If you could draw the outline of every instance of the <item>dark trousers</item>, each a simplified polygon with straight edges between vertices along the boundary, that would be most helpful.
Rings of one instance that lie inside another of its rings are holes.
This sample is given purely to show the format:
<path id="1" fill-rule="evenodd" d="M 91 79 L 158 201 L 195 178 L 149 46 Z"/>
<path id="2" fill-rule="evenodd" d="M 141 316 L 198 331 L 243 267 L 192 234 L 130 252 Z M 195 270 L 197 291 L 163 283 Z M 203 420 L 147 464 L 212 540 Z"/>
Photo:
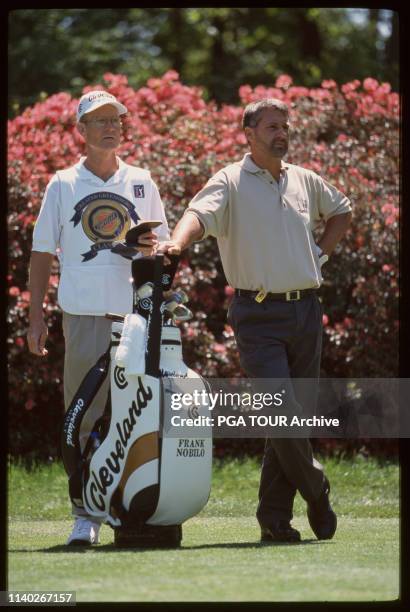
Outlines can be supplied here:
<path id="1" fill-rule="evenodd" d="M 241 366 L 250 378 L 281 378 L 288 379 L 307 378 L 319 380 L 322 337 L 322 307 L 317 295 L 309 295 L 298 301 L 270 301 L 266 298 L 262 303 L 258 303 L 250 296 L 235 296 L 231 302 L 228 314 L 228 320 L 233 329 L 239 350 Z M 297 489 L 307 502 L 317 499 L 321 492 L 324 481 L 322 465 L 314 459 L 310 442 L 305 438 L 267 438 L 265 445 L 259 492 L 259 503 L 256 515 L 261 526 L 268 526 L 280 519 L 289 520 L 293 517 L 293 502 Z M 302 403 L 305 399 L 297 394 L 297 384 L 294 389 L 296 401 Z"/>

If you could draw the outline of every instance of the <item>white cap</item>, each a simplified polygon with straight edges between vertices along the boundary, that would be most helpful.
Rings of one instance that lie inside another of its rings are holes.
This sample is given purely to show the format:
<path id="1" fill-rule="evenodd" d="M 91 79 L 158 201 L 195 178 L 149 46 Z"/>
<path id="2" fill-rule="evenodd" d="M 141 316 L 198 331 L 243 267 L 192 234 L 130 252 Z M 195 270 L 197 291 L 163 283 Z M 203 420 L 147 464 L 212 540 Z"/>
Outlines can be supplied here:
<path id="1" fill-rule="evenodd" d="M 82 116 L 104 105 L 109 104 L 114 105 L 120 115 L 127 113 L 127 108 L 122 104 L 111 94 L 105 91 L 99 90 L 95 90 L 85 93 L 80 99 L 77 109 L 77 121 L 79 121 Z"/>

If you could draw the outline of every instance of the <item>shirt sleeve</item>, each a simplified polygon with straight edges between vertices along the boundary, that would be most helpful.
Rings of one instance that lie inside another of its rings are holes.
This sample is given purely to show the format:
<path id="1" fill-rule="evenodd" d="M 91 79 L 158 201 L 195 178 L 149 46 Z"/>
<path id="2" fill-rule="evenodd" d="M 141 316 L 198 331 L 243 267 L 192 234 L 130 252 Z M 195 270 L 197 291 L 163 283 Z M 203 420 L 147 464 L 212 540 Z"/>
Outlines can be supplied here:
<path id="1" fill-rule="evenodd" d="M 326 221 L 330 218 L 337 215 L 347 213 L 352 211 L 350 200 L 340 191 L 326 180 L 316 174 L 315 181 L 315 186 L 317 205 L 317 211 L 320 217 Z"/>
<path id="2" fill-rule="evenodd" d="M 195 214 L 204 228 L 204 234 L 202 238 L 210 236 L 219 237 L 226 235 L 228 222 L 228 202 L 229 188 L 225 172 L 220 171 L 208 181 L 206 185 L 200 190 L 190 202 L 185 214 Z"/>
<path id="3" fill-rule="evenodd" d="M 151 210 L 152 218 L 155 219 L 162 220 L 162 225 L 157 228 L 153 230 L 158 236 L 159 242 L 168 240 L 170 235 L 167 221 L 166 217 L 163 203 L 156 183 L 152 180 L 152 191 Z"/>
<path id="4" fill-rule="evenodd" d="M 58 176 L 56 174 L 48 184 L 45 191 L 42 202 L 39 214 L 34 227 L 33 235 L 32 250 L 35 251 L 51 253 L 55 255 L 60 243 L 61 226 L 60 219 L 60 188 Z"/>

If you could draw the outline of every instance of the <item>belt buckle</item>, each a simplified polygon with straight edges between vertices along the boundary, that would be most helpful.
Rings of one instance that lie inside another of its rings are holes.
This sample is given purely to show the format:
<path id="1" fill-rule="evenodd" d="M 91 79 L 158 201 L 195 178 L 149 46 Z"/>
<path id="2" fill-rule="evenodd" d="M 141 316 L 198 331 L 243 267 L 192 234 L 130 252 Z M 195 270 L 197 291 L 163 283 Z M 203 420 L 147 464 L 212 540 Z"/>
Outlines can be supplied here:
<path id="1" fill-rule="evenodd" d="M 256 302 L 260 303 L 264 300 L 267 295 L 267 293 L 265 290 L 261 289 L 254 298 Z"/>
<path id="2" fill-rule="evenodd" d="M 290 291 L 286 292 L 286 301 L 296 301 L 300 300 L 300 290 L 293 290 L 295 291 Z M 296 296 L 295 297 L 291 294 L 296 294 Z"/>

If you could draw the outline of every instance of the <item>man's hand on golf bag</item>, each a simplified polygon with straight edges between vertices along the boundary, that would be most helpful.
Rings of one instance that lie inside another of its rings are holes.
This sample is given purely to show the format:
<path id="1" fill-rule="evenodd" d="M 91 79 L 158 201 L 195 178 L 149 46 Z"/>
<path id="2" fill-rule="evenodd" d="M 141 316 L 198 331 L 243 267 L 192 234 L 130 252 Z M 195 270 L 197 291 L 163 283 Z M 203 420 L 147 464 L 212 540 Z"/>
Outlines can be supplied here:
<path id="1" fill-rule="evenodd" d="M 167 253 L 176 255 L 180 255 L 181 253 L 181 245 L 177 242 L 173 240 L 169 240 L 160 243 L 157 250 L 157 253 L 163 253 L 163 254 Z"/>
<path id="2" fill-rule="evenodd" d="M 188 214 L 183 216 L 177 224 L 172 235 L 171 240 L 161 242 L 157 250 L 158 253 L 167 253 L 171 255 L 179 255 L 194 242 L 201 239 L 204 234 L 204 227 L 196 216 L 192 214 Z"/>

